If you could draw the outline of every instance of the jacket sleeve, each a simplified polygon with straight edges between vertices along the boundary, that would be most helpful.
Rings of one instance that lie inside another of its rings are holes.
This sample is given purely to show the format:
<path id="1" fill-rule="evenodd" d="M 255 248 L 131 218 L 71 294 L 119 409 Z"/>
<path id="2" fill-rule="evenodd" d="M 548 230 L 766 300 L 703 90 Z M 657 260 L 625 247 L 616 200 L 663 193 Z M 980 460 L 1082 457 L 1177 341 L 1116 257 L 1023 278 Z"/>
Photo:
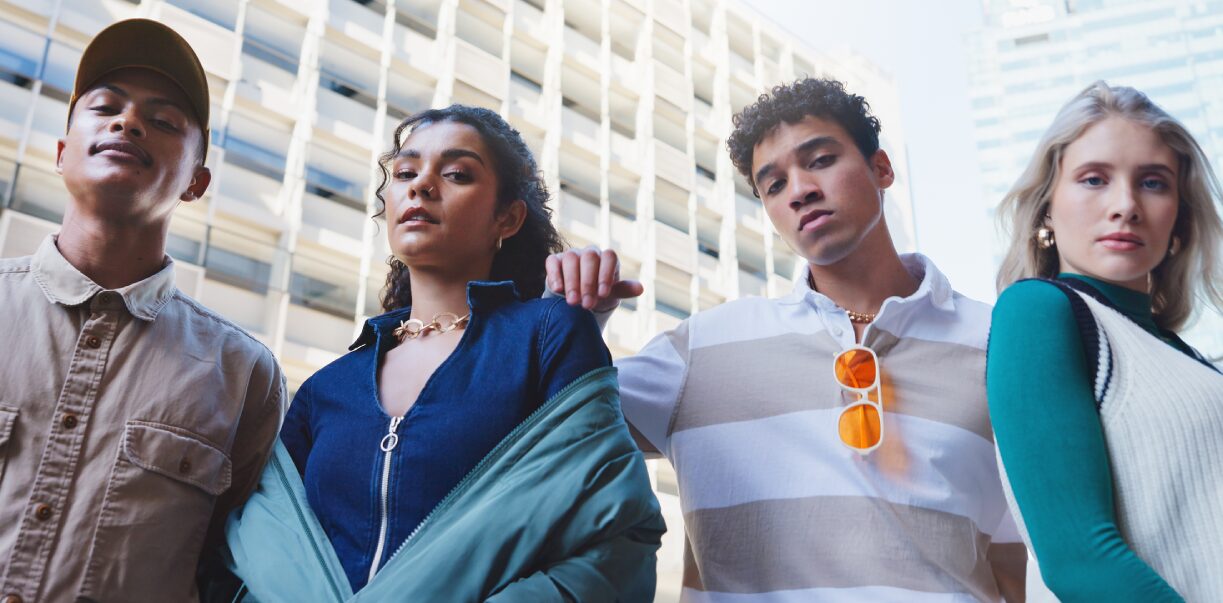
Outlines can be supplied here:
<path id="1" fill-rule="evenodd" d="M 1070 303 L 1063 293 L 1048 283 L 1027 280 L 1004 291 L 994 309 L 987 365 L 987 394 L 999 453 L 1047 586 L 1063 601 L 1182 601 L 1178 594 L 1124 542 L 1115 515 L 1115 500 L 1108 454 L 1094 396 L 1094 372 L 1090 370 Z"/>
<path id="2" fill-rule="evenodd" d="M 583 504 L 577 505 L 556 538 L 560 543 L 579 543 L 572 555 L 554 562 L 544 569 L 511 583 L 488 599 L 492 603 L 561 602 L 603 603 L 649 601 L 654 597 L 656 578 L 656 555 L 665 527 L 657 500 L 649 488 L 648 477 L 641 453 L 633 450 L 607 462 L 588 485 L 591 495 Z"/>

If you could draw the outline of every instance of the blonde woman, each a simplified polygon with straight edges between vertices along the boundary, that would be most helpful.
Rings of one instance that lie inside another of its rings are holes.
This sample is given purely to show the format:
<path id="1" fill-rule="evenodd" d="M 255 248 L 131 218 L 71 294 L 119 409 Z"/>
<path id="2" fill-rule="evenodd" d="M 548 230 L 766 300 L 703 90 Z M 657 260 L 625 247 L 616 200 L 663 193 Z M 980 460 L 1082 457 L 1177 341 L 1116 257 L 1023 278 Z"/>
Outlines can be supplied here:
<path id="1" fill-rule="evenodd" d="M 1216 206 L 1221 194 L 1203 151 L 1183 126 L 1137 90 L 1097 82 L 1075 97 L 1059 112 L 1028 167 L 1000 207 L 1014 235 L 996 283 L 1002 292 L 994 310 L 987 366 L 988 396 L 1000 459 L 1009 481 L 1009 501 L 1049 588 L 1063 601 L 1223 601 L 1223 375 L 1176 335 L 1200 306 L 1223 307 L 1218 257 L 1223 229 Z"/>

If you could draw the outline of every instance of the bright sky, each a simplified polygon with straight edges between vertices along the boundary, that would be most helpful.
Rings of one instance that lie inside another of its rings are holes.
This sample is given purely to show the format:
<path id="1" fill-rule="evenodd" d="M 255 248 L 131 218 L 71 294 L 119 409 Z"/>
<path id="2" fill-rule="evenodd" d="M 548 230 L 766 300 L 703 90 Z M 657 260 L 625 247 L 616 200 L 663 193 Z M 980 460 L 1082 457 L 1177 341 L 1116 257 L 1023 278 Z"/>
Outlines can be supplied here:
<path id="1" fill-rule="evenodd" d="M 955 288 L 968 296 L 991 302 L 995 297 L 993 285 L 994 271 L 990 255 L 990 241 L 997 236 L 995 226 L 985 215 L 986 203 L 982 200 L 970 119 L 965 38 L 981 24 L 980 0 L 941 0 L 934 11 L 932 3 L 903 0 L 755 0 L 750 5 L 800 38 L 815 50 L 854 50 L 890 73 L 898 86 L 908 153 L 919 250 L 929 256 L 946 273 Z"/>

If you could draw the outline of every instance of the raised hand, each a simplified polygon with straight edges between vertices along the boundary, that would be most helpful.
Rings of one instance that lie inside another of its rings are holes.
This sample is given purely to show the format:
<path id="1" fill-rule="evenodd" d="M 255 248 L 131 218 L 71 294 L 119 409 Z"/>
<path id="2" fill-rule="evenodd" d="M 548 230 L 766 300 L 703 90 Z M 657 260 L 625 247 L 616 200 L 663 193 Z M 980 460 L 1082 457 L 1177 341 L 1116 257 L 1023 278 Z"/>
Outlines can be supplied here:
<path id="1" fill-rule="evenodd" d="M 639 296 L 644 292 L 644 287 L 636 280 L 620 280 L 620 264 L 615 250 L 600 250 L 596 247 L 592 246 L 581 249 L 572 249 L 549 256 L 546 261 L 547 286 L 553 293 L 564 296 L 570 305 L 580 305 L 585 309 L 602 312 L 614 309 L 622 300 Z"/>

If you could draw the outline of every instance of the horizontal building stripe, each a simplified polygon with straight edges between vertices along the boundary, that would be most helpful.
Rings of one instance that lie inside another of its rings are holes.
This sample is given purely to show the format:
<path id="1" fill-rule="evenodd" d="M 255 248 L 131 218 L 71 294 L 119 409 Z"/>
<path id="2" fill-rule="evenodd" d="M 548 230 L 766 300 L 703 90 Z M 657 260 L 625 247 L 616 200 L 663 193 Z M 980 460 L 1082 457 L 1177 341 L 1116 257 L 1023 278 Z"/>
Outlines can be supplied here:
<path id="1" fill-rule="evenodd" d="M 737 593 L 707 592 L 685 588 L 681 594 L 681 603 L 881 603 L 979 603 L 977 599 L 969 595 L 954 593 L 930 593 L 896 588 L 874 586 L 853 588 L 821 588 L 803 589 L 751 594 Z"/>
<path id="2" fill-rule="evenodd" d="M 789 334 L 691 350 L 689 373 L 674 423 L 673 432 L 718 424 L 781 415 L 805 410 L 841 408 L 856 397 L 836 384 L 832 366 L 841 346 L 826 333 L 810 335 Z M 884 331 L 874 331 L 867 340 L 879 357 L 885 410 L 954 426 L 992 442 L 984 385 L 985 351 L 966 346 L 907 338 L 899 339 Z"/>
<path id="3" fill-rule="evenodd" d="M 685 514 L 686 530 L 692 542 L 699 579 L 687 573 L 684 587 L 729 593 L 755 593 L 817 588 L 851 588 L 881 586 L 931 593 L 966 593 L 982 600 L 998 600 L 997 587 L 986 554 L 990 540 L 967 517 L 864 497 L 822 497 L 759 501 L 732 507 L 699 510 Z"/>
<path id="4" fill-rule="evenodd" d="M 917 506 L 967 517 L 991 535 L 1005 516 L 1006 509 L 992 444 L 969 432 L 947 424 L 885 412 L 883 445 L 865 458 L 841 445 L 835 428 L 839 409 L 798 412 L 769 418 L 716 425 L 677 432 L 672 436 L 673 464 L 677 472 L 681 501 L 686 511 L 731 506 L 759 500 L 828 496 L 871 496 L 896 503 Z"/>

